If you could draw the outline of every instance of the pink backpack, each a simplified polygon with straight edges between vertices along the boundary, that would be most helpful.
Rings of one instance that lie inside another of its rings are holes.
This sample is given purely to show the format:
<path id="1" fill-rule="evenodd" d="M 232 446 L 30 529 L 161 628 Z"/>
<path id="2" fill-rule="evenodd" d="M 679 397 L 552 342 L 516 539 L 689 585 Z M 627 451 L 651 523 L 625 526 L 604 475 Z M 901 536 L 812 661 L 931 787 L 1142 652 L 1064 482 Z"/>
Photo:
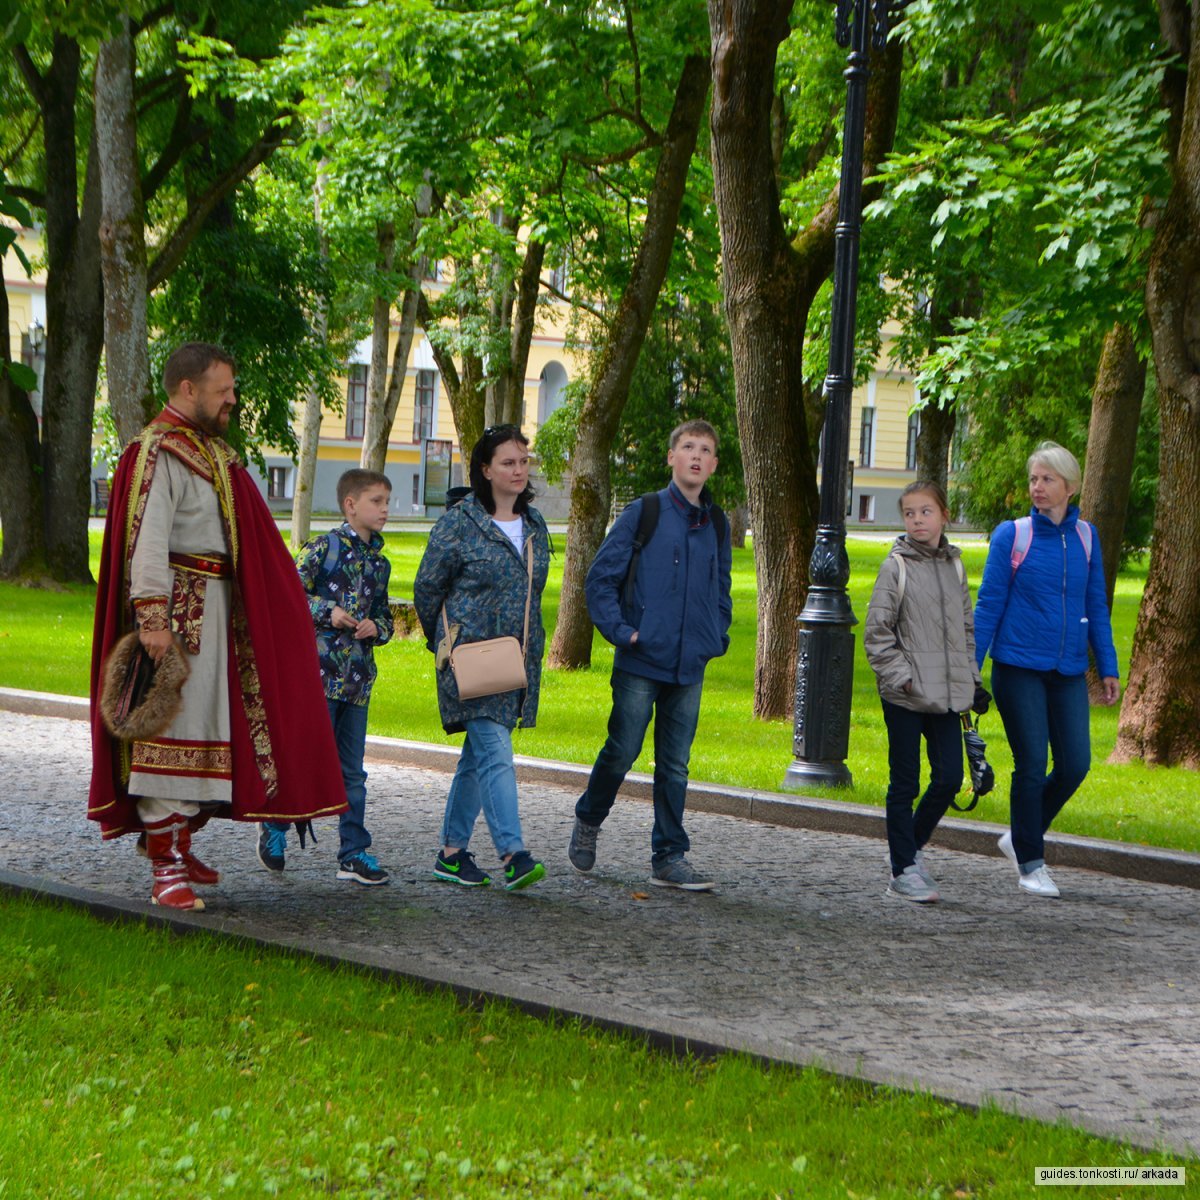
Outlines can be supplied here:
<path id="1" fill-rule="evenodd" d="M 1026 557 L 1031 546 L 1033 535 L 1032 516 L 1025 516 L 1014 521 L 1015 533 L 1010 559 L 1012 573 L 1014 574 Z M 1087 563 L 1090 565 L 1092 550 L 1093 532 L 1090 523 L 1077 519 L 1075 528 L 1084 550 Z"/>

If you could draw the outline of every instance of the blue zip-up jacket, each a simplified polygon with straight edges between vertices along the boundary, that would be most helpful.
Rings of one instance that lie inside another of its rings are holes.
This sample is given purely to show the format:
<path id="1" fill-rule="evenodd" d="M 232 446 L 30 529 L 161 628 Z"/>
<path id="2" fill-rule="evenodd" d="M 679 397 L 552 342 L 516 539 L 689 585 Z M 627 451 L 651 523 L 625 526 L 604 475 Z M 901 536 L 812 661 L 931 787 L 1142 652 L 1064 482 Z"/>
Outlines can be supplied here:
<path id="1" fill-rule="evenodd" d="M 704 490 L 700 508 L 689 503 L 673 482 L 659 493 L 660 512 L 656 530 L 640 552 L 635 580 L 633 609 L 625 611 L 622 592 L 643 505 L 639 498 L 622 511 L 596 555 L 585 582 L 589 614 L 602 636 L 616 647 L 614 667 L 638 676 L 684 686 L 702 681 L 706 662 L 726 652 L 732 615 L 731 588 L 731 546 L 727 536 L 720 545 L 709 512 L 710 499 Z M 630 644 L 635 631 L 639 641 Z"/>
<path id="2" fill-rule="evenodd" d="M 996 662 L 1036 670 L 1055 670 L 1064 675 L 1078 675 L 1087 672 L 1089 643 L 1101 677 L 1119 677 L 1117 657 L 1113 641 L 1099 540 L 1093 528 L 1091 562 L 1075 527 L 1080 515 L 1077 507 L 1072 505 L 1059 526 L 1035 510 L 1031 511 L 1033 535 L 1027 555 L 1015 573 L 1010 562 L 1017 525 L 1006 520 L 994 531 L 975 607 L 975 640 L 977 661 L 981 666 L 988 651 Z"/>

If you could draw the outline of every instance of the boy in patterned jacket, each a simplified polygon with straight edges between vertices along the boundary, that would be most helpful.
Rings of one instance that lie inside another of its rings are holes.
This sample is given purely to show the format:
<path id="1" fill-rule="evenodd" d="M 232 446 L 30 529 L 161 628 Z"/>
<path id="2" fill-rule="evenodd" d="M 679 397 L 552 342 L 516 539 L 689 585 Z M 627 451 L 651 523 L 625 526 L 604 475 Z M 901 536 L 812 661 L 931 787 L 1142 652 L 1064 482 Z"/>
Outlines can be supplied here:
<path id="1" fill-rule="evenodd" d="M 338 479 L 337 498 L 345 520 L 341 527 L 308 541 L 296 561 L 315 626 L 322 682 L 335 735 L 349 807 L 340 817 L 337 879 L 370 886 L 388 883 L 389 875 L 368 852 L 372 839 L 365 826 L 366 774 L 363 763 L 370 691 L 376 672 L 372 647 L 386 643 L 394 632 L 388 597 L 390 564 L 384 555 L 381 532 L 387 520 L 391 486 L 385 474 L 356 468 L 347 471 Z M 263 822 L 257 854 L 266 868 L 281 872 L 285 864 L 287 823 Z"/>

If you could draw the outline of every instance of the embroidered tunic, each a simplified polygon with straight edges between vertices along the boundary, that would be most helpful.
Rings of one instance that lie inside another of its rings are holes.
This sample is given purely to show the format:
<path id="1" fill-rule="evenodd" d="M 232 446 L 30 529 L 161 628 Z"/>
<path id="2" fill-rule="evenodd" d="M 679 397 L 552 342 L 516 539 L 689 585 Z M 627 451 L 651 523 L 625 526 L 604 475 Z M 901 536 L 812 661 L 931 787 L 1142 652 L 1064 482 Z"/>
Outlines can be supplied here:
<path id="1" fill-rule="evenodd" d="M 212 485 L 170 453 L 160 454 L 149 491 L 130 567 L 130 593 L 139 625 L 162 628 L 164 616 L 189 652 L 190 675 L 184 686 L 182 711 L 169 728 L 152 741 L 133 743 L 129 793 L 177 800 L 230 801 L 232 772 L 227 667 L 231 582 L 184 566 L 183 556 L 217 563 L 229 561 L 217 495 Z"/>

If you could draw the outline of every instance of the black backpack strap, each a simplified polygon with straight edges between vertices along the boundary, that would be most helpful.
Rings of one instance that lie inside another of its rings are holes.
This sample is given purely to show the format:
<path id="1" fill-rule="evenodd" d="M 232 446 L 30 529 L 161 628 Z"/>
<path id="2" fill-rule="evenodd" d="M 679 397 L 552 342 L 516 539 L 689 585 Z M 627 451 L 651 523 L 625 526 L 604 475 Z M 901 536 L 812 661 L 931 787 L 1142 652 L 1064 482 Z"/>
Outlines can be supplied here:
<path id="1" fill-rule="evenodd" d="M 628 608 L 632 607 L 634 600 L 634 591 L 637 567 L 642 549 L 653 536 L 657 527 L 660 511 L 660 497 L 658 491 L 642 495 L 638 527 L 633 539 L 631 556 L 622 591 L 624 605 Z"/>
<path id="2" fill-rule="evenodd" d="M 714 502 L 711 504 L 709 514 L 716 533 L 718 550 L 723 545 L 729 535 L 728 519 L 722 508 Z"/>

